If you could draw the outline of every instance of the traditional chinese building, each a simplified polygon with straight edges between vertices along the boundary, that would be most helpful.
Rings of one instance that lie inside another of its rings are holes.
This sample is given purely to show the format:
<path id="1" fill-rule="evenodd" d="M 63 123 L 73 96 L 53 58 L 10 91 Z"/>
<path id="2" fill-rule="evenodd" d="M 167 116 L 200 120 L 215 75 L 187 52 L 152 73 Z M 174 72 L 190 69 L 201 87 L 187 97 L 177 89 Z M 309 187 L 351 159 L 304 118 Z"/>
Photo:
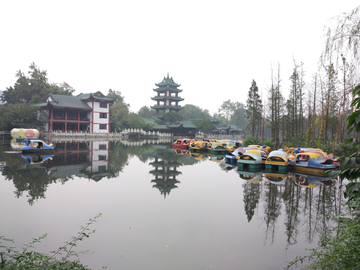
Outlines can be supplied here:
<path id="1" fill-rule="evenodd" d="M 160 83 L 154 84 L 158 87 L 156 89 L 152 89 L 158 94 L 150 99 L 156 101 L 156 105 L 150 107 L 155 110 L 157 115 L 163 115 L 169 112 L 177 112 L 183 109 L 183 107 L 179 106 L 179 102 L 185 100 L 177 95 L 183 91 L 177 88 L 180 87 L 180 84 L 175 83 L 172 77 L 170 79 L 168 74 Z"/>
<path id="2" fill-rule="evenodd" d="M 83 131 L 105 133 L 110 133 L 110 106 L 115 100 L 115 98 L 111 98 L 103 95 L 100 91 L 95 93 L 85 94 L 81 94 L 75 97 L 71 96 L 51 94 L 48 95 L 43 103 L 37 104 L 41 109 L 45 111 L 48 119 L 45 125 L 45 131 Z"/>

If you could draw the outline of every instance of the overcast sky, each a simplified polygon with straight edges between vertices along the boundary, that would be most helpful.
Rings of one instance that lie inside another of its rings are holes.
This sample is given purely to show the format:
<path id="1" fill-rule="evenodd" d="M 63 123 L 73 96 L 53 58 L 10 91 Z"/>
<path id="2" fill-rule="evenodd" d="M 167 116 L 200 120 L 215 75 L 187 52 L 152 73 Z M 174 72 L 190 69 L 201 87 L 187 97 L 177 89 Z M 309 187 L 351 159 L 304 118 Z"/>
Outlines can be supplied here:
<path id="1" fill-rule="evenodd" d="M 312 0 L 294 1 L 289 0 L 227 1 L 168 1 L 149 0 L 143 1 L 32 1 L 4 1 L 0 2 L 0 27 L 1 31 L 0 56 L 0 91 L 16 83 L 15 73 L 18 69 L 27 74 L 32 61 L 42 70 L 47 70 L 50 83 L 66 82 L 76 89 L 76 94 L 100 91 L 106 94 L 110 88 L 121 92 L 133 112 L 137 112 L 142 106 L 151 106 L 156 103 L 150 99 L 155 95 L 154 88 L 167 74 L 181 85 L 183 101 L 181 105 L 192 104 L 208 110 L 211 114 L 215 113 L 225 100 L 246 103 L 247 93 L 253 78 L 264 95 L 270 82 L 272 65 L 275 70 L 280 63 L 283 92 L 286 97 L 289 86 L 289 77 L 292 71 L 294 58 L 298 63 L 303 62 L 308 82 L 317 68 L 318 60 L 324 44 L 323 31 L 328 19 L 343 12 L 348 12 L 359 5 L 359 1 Z"/>

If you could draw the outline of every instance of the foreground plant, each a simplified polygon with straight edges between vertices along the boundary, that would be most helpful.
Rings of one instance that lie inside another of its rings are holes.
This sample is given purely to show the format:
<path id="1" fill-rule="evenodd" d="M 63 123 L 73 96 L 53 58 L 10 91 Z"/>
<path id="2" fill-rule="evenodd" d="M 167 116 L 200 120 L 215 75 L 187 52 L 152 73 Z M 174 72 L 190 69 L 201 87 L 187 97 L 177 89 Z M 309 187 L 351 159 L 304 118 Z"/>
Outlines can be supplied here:
<path id="1" fill-rule="evenodd" d="M 89 237 L 91 234 L 95 233 L 95 230 L 90 230 L 89 226 L 97 221 L 97 220 L 102 214 L 100 213 L 88 221 L 85 226 L 81 226 L 77 236 L 73 236 L 71 241 L 67 242 L 56 250 L 49 253 L 52 254 L 46 254 L 30 250 L 34 248 L 34 244 L 40 242 L 47 237 L 47 233 L 37 238 L 33 238 L 31 242 L 25 244 L 21 251 L 17 251 L 14 247 L 9 247 L 2 242 L 6 242 L 15 243 L 12 239 L 5 238 L 4 236 L 0 236 L 0 270 L 6 270 L 21 269 L 25 270 L 56 269 L 60 270 L 65 269 L 80 269 L 82 270 L 89 269 L 81 263 L 79 259 L 71 260 L 70 257 L 78 257 L 79 254 L 87 253 L 88 251 L 77 252 L 72 249 L 77 246 L 77 242 Z M 101 269 L 106 269 L 106 267 L 102 267 Z"/>

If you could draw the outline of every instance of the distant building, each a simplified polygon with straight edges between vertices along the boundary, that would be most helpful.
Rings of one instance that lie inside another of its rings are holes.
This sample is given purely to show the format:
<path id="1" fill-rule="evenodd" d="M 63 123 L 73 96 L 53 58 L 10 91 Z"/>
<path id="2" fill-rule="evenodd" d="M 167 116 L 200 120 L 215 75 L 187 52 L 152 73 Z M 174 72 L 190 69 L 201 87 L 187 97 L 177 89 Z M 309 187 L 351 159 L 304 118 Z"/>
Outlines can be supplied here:
<path id="1" fill-rule="evenodd" d="M 82 131 L 104 133 L 110 133 L 110 105 L 115 102 L 115 98 L 106 97 L 99 91 L 93 94 L 80 94 L 76 97 L 63 95 L 49 94 L 46 98 L 44 102 L 36 105 L 40 106 L 41 110 L 45 111 L 47 117 L 47 121 L 45 125 L 45 131 Z"/>
<path id="2" fill-rule="evenodd" d="M 172 77 L 170 79 L 168 74 L 160 83 L 154 84 L 159 88 L 153 89 L 158 94 L 150 99 L 156 101 L 156 105 L 150 107 L 155 110 L 157 116 L 162 116 L 166 113 L 171 112 L 177 112 L 183 109 L 178 103 L 185 100 L 177 95 L 183 91 L 177 88 L 180 87 L 180 84 L 175 83 Z"/>

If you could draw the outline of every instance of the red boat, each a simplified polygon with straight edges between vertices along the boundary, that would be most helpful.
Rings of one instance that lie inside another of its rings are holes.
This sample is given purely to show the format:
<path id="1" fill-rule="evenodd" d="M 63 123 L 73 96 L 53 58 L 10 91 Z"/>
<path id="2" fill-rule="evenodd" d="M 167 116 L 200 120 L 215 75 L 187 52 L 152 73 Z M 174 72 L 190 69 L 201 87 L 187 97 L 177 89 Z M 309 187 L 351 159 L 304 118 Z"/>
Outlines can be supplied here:
<path id="1" fill-rule="evenodd" d="M 180 139 L 176 140 L 176 141 L 172 143 L 172 147 L 177 148 L 188 149 L 191 139 Z"/>

